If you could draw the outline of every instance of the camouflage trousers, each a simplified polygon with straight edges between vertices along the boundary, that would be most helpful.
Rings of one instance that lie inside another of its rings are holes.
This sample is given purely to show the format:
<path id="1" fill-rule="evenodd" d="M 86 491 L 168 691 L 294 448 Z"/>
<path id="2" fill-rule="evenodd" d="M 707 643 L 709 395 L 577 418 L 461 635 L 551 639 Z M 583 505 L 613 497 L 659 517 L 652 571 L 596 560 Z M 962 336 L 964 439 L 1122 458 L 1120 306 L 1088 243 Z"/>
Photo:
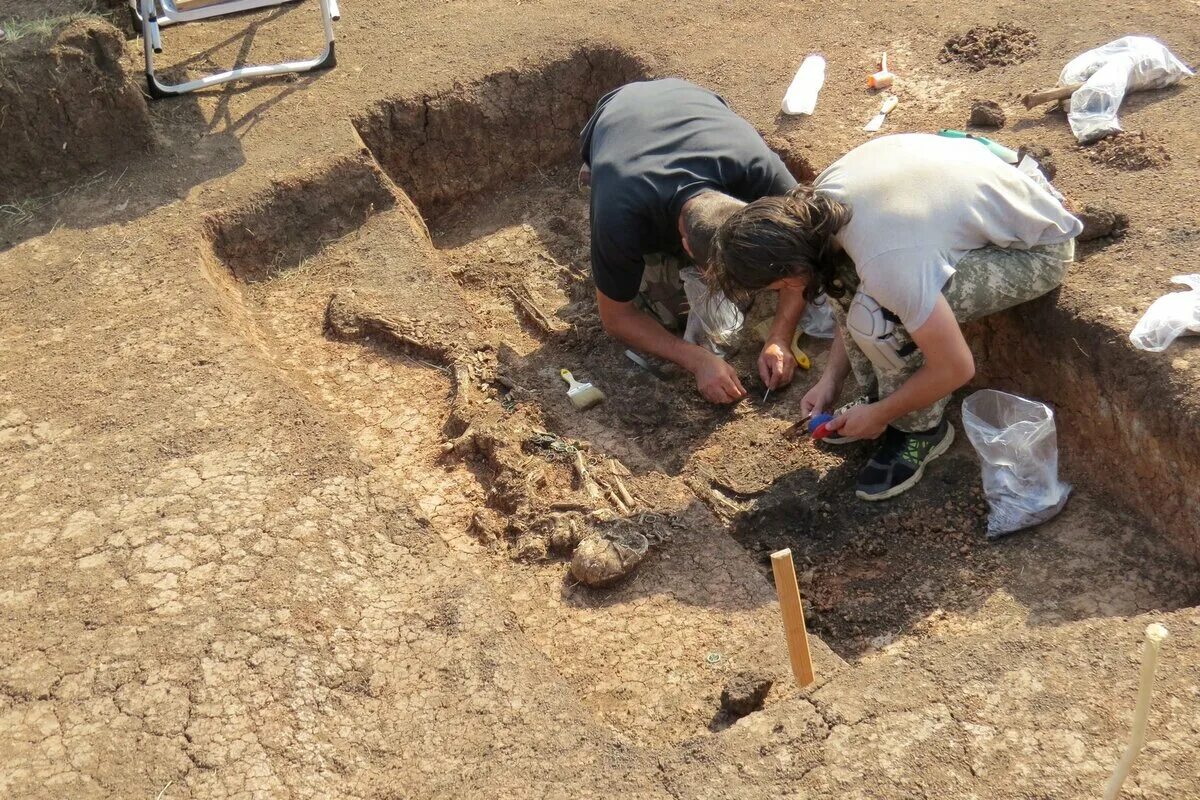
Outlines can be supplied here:
<path id="1" fill-rule="evenodd" d="M 699 270 L 686 256 L 656 253 L 644 256 L 644 272 L 637 301 L 640 306 L 669 330 L 681 332 L 686 341 L 704 346 L 722 356 L 730 353 L 744 321 L 742 311 L 721 293 L 708 289 Z M 686 315 L 686 328 L 682 322 Z"/>
<path id="2" fill-rule="evenodd" d="M 1059 244 L 1039 246 L 1025 250 L 991 246 L 967 252 L 955 267 L 955 273 L 941 292 L 960 323 L 968 322 L 1036 298 L 1060 285 L 1074 256 L 1074 240 Z M 873 363 L 855 343 L 847 328 L 846 316 L 858 286 L 858 275 L 849 263 L 837 276 L 845 290 L 843 296 L 831 303 L 853 373 L 863 391 L 879 398 L 888 397 L 924 364 L 924 357 L 902 325 L 896 325 L 894 332 L 898 353 L 902 353 L 903 367 Z M 927 430 L 939 424 L 950 399 L 948 395 L 930 406 L 907 414 L 892 422 L 892 426 L 908 432 Z"/>

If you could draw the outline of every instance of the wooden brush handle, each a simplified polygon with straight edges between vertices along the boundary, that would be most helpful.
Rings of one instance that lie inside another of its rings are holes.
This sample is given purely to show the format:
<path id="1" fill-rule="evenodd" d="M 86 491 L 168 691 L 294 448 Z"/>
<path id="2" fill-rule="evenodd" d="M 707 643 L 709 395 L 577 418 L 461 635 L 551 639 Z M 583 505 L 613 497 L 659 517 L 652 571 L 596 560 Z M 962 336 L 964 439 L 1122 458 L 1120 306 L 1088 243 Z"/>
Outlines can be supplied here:
<path id="1" fill-rule="evenodd" d="M 1021 101 L 1027 110 L 1036 106 L 1049 102 L 1068 98 L 1084 84 L 1076 83 L 1028 93 L 1021 97 Z"/>

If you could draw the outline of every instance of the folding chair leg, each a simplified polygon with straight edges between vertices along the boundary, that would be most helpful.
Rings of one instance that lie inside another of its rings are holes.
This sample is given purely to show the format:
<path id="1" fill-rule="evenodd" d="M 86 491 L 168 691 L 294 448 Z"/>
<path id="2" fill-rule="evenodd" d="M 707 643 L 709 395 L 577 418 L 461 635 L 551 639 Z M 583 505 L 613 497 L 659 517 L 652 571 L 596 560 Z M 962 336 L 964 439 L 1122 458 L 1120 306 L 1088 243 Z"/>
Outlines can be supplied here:
<path id="1" fill-rule="evenodd" d="M 156 11 L 156 0 L 138 0 L 140 15 L 143 26 L 143 48 L 145 57 L 148 92 L 151 98 L 157 99 L 174 96 L 236 80 L 296 73 L 327 69 L 336 66 L 336 45 L 332 22 L 339 17 L 336 0 L 318 0 L 326 43 L 324 51 L 317 57 L 309 60 L 243 67 L 205 76 L 199 79 L 178 84 L 163 84 L 156 78 L 154 67 L 154 53 L 162 51 L 160 26 Z"/>

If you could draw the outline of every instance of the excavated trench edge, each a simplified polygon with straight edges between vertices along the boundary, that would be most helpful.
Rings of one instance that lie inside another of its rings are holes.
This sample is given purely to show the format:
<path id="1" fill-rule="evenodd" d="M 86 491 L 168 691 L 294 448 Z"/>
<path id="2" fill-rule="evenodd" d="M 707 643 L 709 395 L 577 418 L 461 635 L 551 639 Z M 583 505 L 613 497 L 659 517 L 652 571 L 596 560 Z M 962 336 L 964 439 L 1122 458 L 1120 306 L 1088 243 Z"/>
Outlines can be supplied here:
<path id="1" fill-rule="evenodd" d="M 1145 520 L 1156 534 L 1195 563 L 1200 563 L 1200 422 L 1198 406 L 1185 387 L 1172 383 L 1169 363 L 1156 354 L 1134 350 L 1123 333 L 1073 311 L 1053 295 L 970 326 L 969 337 L 981 355 L 975 383 L 981 387 L 1000 388 L 1048 402 L 1055 408 L 1061 462 L 1068 478 L 1077 481 L 1097 495 L 1110 498 Z"/>
<path id="2" fill-rule="evenodd" d="M 371 215 L 400 204 L 408 208 L 418 228 L 434 224 L 454 204 L 524 181 L 530 176 L 577 160 L 579 133 L 601 96 L 626 83 L 651 77 L 649 67 L 628 52 L 605 44 L 580 47 L 564 57 L 493 73 L 471 84 L 403 98 L 382 100 L 350 120 L 365 148 L 361 153 L 338 159 L 324 169 L 278 181 L 237 209 L 212 215 L 205 222 L 213 252 L 244 283 L 269 279 L 298 265 L 330 241 L 358 229 Z M 816 174 L 806 157 L 783 136 L 767 135 L 767 142 L 801 181 L 810 181 Z"/>
<path id="3" fill-rule="evenodd" d="M 579 132 L 605 93 L 626 83 L 647 78 L 650 72 L 640 60 L 619 48 L 586 45 L 560 60 L 494 73 L 473 84 L 405 98 L 385 100 L 351 120 L 360 137 L 390 178 L 407 192 L 430 224 L 455 201 L 519 182 L 535 173 L 577 157 Z"/>

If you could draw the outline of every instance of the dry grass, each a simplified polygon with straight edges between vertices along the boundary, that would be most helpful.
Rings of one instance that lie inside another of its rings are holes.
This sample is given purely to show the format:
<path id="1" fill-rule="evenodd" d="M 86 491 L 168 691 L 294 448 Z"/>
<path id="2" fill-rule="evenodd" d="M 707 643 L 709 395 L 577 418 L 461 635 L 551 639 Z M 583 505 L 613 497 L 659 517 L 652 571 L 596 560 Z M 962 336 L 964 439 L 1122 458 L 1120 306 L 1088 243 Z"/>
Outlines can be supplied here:
<path id="1" fill-rule="evenodd" d="M 90 2 L 80 10 L 58 15 L 41 17 L 32 19 L 19 19 L 13 18 L 0 21 L 0 30 L 3 34 L 1 42 L 12 43 L 24 38 L 36 37 L 45 38 L 50 36 L 58 29 L 77 20 L 86 19 L 100 19 L 104 18 Z"/>

